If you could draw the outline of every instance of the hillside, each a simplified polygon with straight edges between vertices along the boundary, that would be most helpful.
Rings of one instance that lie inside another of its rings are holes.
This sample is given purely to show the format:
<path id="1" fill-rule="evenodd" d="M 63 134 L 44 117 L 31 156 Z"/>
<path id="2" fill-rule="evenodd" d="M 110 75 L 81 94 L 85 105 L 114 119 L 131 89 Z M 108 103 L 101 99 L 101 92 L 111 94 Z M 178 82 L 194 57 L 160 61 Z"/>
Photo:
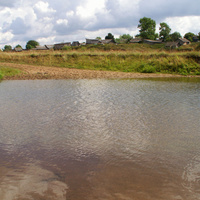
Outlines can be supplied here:
<path id="1" fill-rule="evenodd" d="M 168 74 L 191 75 L 200 75 L 200 54 L 199 49 L 200 45 L 197 43 L 195 44 L 187 45 L 174 50 L 166 50 L 163 44 L 156 45 L 138 44 L 102 45 L 92 45 L 77 47 L 71 47 L 66 50 L 58 51 L 34 51 L 12 52 L 7 53 L 5 52 L 0 52 L 0 62 L 41 66 L 46 66 L 75 69 L 82 69 L 102 71 L 111 71 L 135 73 L 145 73 Z"/>

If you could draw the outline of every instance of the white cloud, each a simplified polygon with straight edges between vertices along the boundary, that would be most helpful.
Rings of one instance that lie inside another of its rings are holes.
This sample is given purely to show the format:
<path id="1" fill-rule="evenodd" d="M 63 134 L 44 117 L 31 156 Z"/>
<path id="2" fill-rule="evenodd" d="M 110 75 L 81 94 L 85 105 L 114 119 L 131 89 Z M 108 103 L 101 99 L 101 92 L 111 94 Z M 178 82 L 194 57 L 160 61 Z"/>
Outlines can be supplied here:
<path id="1" fill-rule="evenodd" d="M 6 32 L 4 33 L 0 32 L 0 37 L 2 42 L 3 40 L 5 43 L 11 40 L 14 36 L 11 32 Z"/>
<path id="2" fill-rule="evenodd" d="M 37 39 L 37 41 L 38 41 L 40 45 L 50 44 L 54 44 L 54 43 L 56 36 L 52 36 L 48 37 L 42 37 Z"/>
<path id="3" fill-rule="evenodd" d="M 134 12 L 134 15 L 137 15 L 139 12 L 139 6 L 140 0 L 136 0 L 132 1 L 128 0 L 118 0 L 119 2 L 120 7 L 119 5 L 119 11 L 121 11 L 121 12 L 126 14 L 127 15 L 132 15 Z"/>
<path id="4" fill-rule="evenodd" d="M 14 6 L 15 0 L 1 0 L 0 3 L 0 7 L 13 7 Z"/>
<path id="5" fill-rule="evenodd" d="M 93 17 L 98 13 L 102 13 L 105 9 L 105 0 L 100 0 L 96 1 L 92 0 L 88 0 L 86 4 L 78 6 L 76 10 L 76 14 L 82 18 L 85 19 Z"/>
<path id="6" fill-rule="evenodd" d="M 165 19 L 166 23 L 168 23 L 172 30 L 172 32 L 176 32 L 174 31 L 180 32 L 183 37 L 187 32 L 194 32 L 192 33 L 196 34 L 200 32 L 200 16 L 185 16 L 183 17 L 170 17 Z"/>
<path id="7" fill-rule="evenodd" d="M 69 10 L 66 14 L 67 17 L 73 17 L 74 15 L 74 11 L 72 9 L 70 12 Z"/>
<path id="8" fill-rule="evenodd" d="M 66 19 L 59 19 L 55 22 L 59 25 L 63 25 L 67 26 L 68 24 L 68 20 Z"/>
<path id="9" fill-rule="evenodd" d="M 34 7 L 35 8 L 39 11 L 43 13 L 47 13 L 49 12 L 52 13 L 57 11 L 55 10 L 54 9 L 49 7 L 49 3 L 47 2 L 40 1 L 36 3 Z"/>
<path id="10" fill-rule="evenodd" d="M 12 16 L 11 18 L 12 14 L 12 10 L 10 8 L 6 8 L 0 11 L 0 15 L 1 21 L 0 22 L 1 26 L 6 23 L 8 23 L 12 21 Z M 5 19 L 7 20 L 2 20 Z"/>
<path id="11" fill-rule="evenodd" d="M 1 43 L 12 44 L 18 41 L 22 44 L 26 43 L 30 39 L 39 40 L 42 42 L 50 43 L 62 41 L 84 40 L 87 37 L 93 38 L 100 36 L 103 38 L 110 32 L 117 37 L 122 34 L 136 35 L 138 32 L 137 26 L 141 17 L 149 17 L 156 21 L 157 24 L 164 22 L 168 23 L 172 30 L 172 32 L 177 31 L 183 35 L 188 31 L 196 33 L 200 32 L 200 24 L 199 1 L 195 0 L 170 0 L 166 1 L 162 0 L 72 0 L 18 0 L 1 0 L 0 5 L 0 31 Z"/>
<path id="12" fill-rule="evenodd" d="M 39 20 L 38 19 L 37 15 L 36 14 L 33 9 L 34 8 L 28 7 L 26 7 L 22 10 L 26 11 L 24 13 L 24 17 L 25 23 L 29 25 L 29 24 L 33 26 L 34 26 L 35 21 Z"/>

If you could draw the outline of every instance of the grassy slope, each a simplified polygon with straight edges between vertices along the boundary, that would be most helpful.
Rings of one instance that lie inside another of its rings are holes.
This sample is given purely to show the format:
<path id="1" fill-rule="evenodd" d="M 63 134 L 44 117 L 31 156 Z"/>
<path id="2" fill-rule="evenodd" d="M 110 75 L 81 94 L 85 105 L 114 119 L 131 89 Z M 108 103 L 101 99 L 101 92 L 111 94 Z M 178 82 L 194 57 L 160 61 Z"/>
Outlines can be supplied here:
<path id="1" fill-rule="evenodd" d="M 193 44 L 188 46 L 180 47 L 179 49 L 171 51 L 166 51 L 163 44 L 159 45 L 135 44 L 123 44 L 119 45 L 95 45 L 78 47 L 70 48 L 66 51 L 31 51 L 16 53 L 6 53 L 4 52 L 0 53 L 0 62 L 9 62 L 47 66 L 52 66 L 83 69 L 103 70 L 116 71 L 131 72 L 154 73 L 170 73 L 188 75 L 200 75 L 200 67 L 199 63 L 200 61 L 199 44 Z"/>

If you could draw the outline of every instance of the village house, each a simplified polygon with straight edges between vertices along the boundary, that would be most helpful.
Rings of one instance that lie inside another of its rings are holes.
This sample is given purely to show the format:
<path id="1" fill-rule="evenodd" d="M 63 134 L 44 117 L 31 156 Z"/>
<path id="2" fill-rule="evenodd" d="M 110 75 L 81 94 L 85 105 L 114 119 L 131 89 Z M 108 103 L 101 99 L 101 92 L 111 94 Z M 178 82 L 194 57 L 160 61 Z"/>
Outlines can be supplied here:
<path id="1" fill-rule="evenodd" d="M 142 41 L 142 39 L 140 38 L 134 38 L 136 39 L 132 39 L 128 42 L 131 43 L 141 43 Z"/>
<path id="2" fill-rule="evenodd" d="M 175 49 L 179 47 L 179 46 L 178 42 L 168 42 L 165 44 L 165 48 L 170 49 Z"/>
<path id="3" fill-rule="evenodd" d="M 101 40 L 101 43 L 104 44 L 114 44 L 115 43 L 113 39 L 104 39 L 106 40 Z"/>
<path id="4" fill-rule="evenodd" d="M 163 43 L 162 40 L 155 40 L 143 39 L 143 43 L 150 44 L 151 45 L 158 44 L 162 44 Z"/>
<path id="5" fill-rule="evenodd" d="M 166 48 L 174 49 L 179 47 L 183 45 L 189 45 L 191 42 L 185 38 L 179 38 L 177 41 L 173 42 L 167 42 L 165 45 Z"/>
<path id="6" fill-rule="evenodd" d="M 18 52 L 22 52 L 24 50 L 20 47 L 15 47 L 13 50 L 13 51 Z"/>
<path id="7" fill-rule="evenodd" d="M 98 39 L 86 39 L 86 45 L 91 44 L 101 44 L 101 41 Z"/>
<path id="8" fill-rule="evenodd" d="M 42 46 L 36 46 L 36 48 L 32 48 L 31 50 L 48 50 L 53 49 L 54 45 L 46 45 Z"/>
<path id="9" fill-rule="evenodd" d="M 54 44 L 54 50 L 63 50 L 61 49 L 65 46 L 71 46 L 71 42 L 66 42 L 68 43 L 62 43 Z"/>
<path id="10" fill-rule="evenodd" d="M 80 46 L 80 45 L 79 41 L 73 41 L 71 46 Z"/>
<path id="11" fill-rule="evenodd" d="M 37 47 L 30 49 L 33 50 L 47 50 L 46 46 L 35 46 Z"/>
<path id="12" fill-rule="evenodd" d="M 191 42 L 185 38 L 179 38 L 177 41 L 179 46 L 185 45 L 189 45 Z"/>
<path id="13" fill-rule="evenodd" d="M 45 47 L 49 50 L 53 49 L 54 47 L 54 45 L 45 45 Z"/>

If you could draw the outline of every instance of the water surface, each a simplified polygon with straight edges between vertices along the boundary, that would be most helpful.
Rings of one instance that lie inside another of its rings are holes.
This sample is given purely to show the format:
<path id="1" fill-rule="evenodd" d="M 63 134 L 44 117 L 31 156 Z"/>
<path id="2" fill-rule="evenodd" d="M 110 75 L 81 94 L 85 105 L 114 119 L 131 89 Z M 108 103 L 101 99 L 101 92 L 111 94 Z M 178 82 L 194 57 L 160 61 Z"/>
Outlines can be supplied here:
<path id="1" fill-rule="evenodd" d="M 48 199 L 91 200 L 95 199 L 122 200 L 171 200 L 200 199 L 200 114 L 200 81 L 196 79 L 145 79 L 143 80 L 45 80 L 23 81 L 4 81 L 0 83 L 0 199 L 8 200 L 15 199 Z"/>

